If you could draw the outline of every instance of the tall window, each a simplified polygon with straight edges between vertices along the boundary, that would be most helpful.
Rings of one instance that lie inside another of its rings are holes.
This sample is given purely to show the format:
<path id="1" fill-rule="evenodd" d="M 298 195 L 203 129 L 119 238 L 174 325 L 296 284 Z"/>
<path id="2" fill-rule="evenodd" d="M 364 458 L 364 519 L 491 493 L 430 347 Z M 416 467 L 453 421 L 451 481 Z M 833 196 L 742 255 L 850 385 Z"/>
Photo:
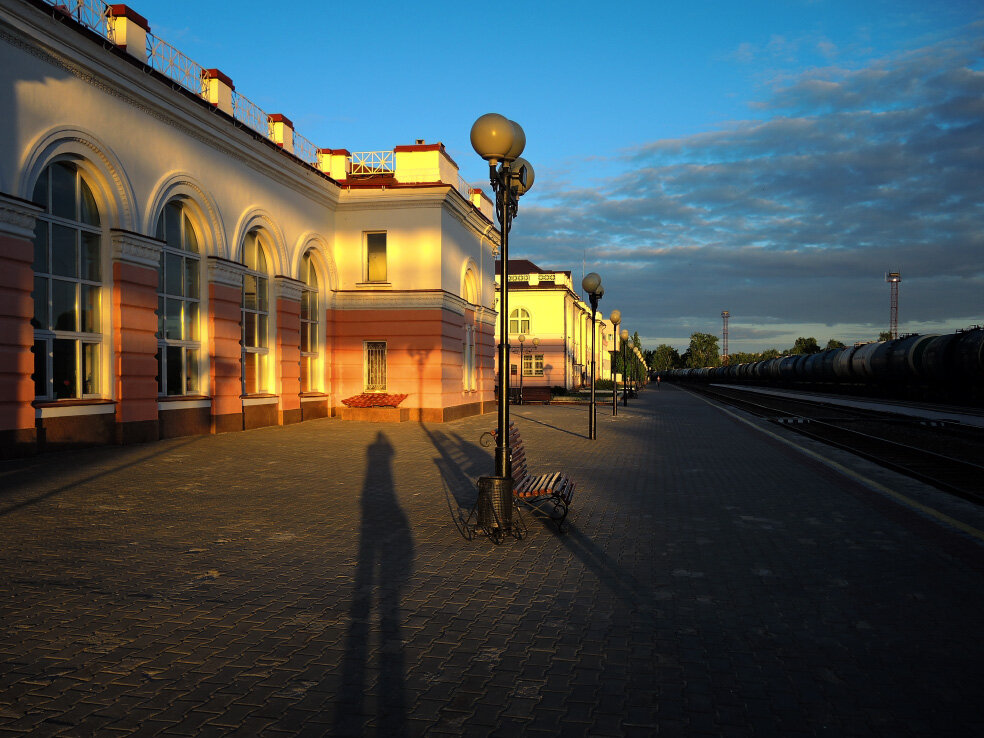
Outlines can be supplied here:
<path id="1" fill-rule="evenodd" d="M 302 392 L 310 392 L 320 390 L 320 383 L 316 380 L 319 354 L 319 283 L 310 250 L 302 256 L 300 279 L 306 285 L 302 292 L 300 310 L 300 387 Z"/>
<path id="2" fill-rule="evenodd" d="M 364 384 L 365 392 L 383 392 L 387 390 L 386 342 L 376 341 L 365 341 L 364 346 L 365 355 L 364 360 L 365 373 Z"/>
<path id="3" fill-rule="evenodd" d="M 201 390 L 199 374 L 201 350 L 199 330 L 200 316 L 200 261 L 198 237 L 181 201 L 172 201 L 166 205 L 158 220 L 155 237 L 165 242 L 161 257 L 158 294 L 158 393 L 164 395 L 198 394 Z"/>
<path id="4" fill-rule="evenodd" d="M 102 297 L 100 217 L 92 192 L 75 165 L 69 162 L 58 162 L 45 169 L 35 186 L 33 200 L 45 210 L 36 223 L 34 243 L 34 317 L 35 395 L 40 399 L 61 399 L 95 397 L 101 393 L 101 303 Z"/>
<path id="5" fill-rule="evenodd" d="M 468 391 L 477 389 L 476 364 L 475 335 L 475 328 L 472 326 L 465 326 L 465 330 L 463 344 L 463 390 Z"/>
<path id="6" fill-rule="evenodd" d="M 243 262 L 246 268 L 243 279 L 242 316 L 242 380 L 243 394 L 252 394 L 268 392 L 269 330 L 269 270 L 263 238 L 257 231 L 251 231 L 245 238 L 243 250 Z"/>
<path id="7" fill-rule="evenodd" d="M 530 327 L 530 313 L 526 310 L 522 308 L 518 308 L 511 311 L 509 319 L 509 333 L 520 333 L 527 334 L 531 332 Z"/>
<path id="8" fill-rule="evenodd" d="M 523 356 L 523 376 L 543 376 L 544 372 L 544 355 L 540 354 L 527 354 Z"/>
<path id="9" fill-rule="evenodd" d="M 387 235 L 384 231 L 375 233 L 366 233 L 366 250 L 367 260 L 366 273 L 368 282 L 387 282 Z"/>

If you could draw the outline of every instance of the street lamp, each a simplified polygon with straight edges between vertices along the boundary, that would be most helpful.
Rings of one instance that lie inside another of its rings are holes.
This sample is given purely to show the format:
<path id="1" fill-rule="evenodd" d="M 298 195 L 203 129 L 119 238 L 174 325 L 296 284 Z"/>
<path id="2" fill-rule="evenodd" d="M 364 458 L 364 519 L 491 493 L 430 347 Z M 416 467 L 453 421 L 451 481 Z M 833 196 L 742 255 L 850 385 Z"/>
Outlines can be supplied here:
<path id="1" fill-rule="evenodd" d="M 595 326 L 598 301 L 603 297 L 604 289 L 601 283 L 601 277 L 593 272 L 586 275 L 582 280 L 582 287 L 588 295 L 592 310 L 591 315 L 592 337 L 591 345 L 590 378 L 589 438 L 593 440 L 596 439 L 595 377 L 596 332 Z"/>
<path id="2" fill-rule="evenodd" d="M 500 304 L 499 378 L 498 416 L 494 476 L 479 478 L 479 525 L 487 530 L 498 527 L 498 533 L 512 530 L 512 484 L 511 451 L 509 444 L 509 378 L 508 367 L 510 354 L 508 336 L 508 266 L 509 262 L 508 237 L 512 222 L 518 213 L 518 200 L 533 185 L 534 173 L 532 165 L 519 157 L 525 148 L 526 136 L 520 125 L 496 113 L 488 113 L 478 118 L 471 128 L 470 139 L 474 150 L 489 163 L 489 180 L 496 197 L 496 216 L 500 226 L 500 257 L 501 263 Z"/>
<path id="3" fill-rule="evenodd" d="M 612 349 L 611 364 L 612 390 L 613 401 L 612 405 L 613 411 L 613 416 L 617 416 L 617 391 L 615 358 L 617 350 L 617 342 L 619 335 L 618 326 L 621 321 L 621 311 L 616 309 L 611 312 L 610 319 L 613 325 L 613 330 L 616 342 L 616 347 Z"/>

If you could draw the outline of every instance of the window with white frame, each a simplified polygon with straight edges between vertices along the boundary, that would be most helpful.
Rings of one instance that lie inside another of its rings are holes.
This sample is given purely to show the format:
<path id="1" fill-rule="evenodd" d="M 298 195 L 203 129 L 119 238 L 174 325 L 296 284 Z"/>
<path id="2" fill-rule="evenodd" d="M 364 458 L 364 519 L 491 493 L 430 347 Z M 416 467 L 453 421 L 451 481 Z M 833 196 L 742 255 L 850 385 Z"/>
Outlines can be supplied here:
<path id="1" fill-rule="evenodd" d="M 530 313 L 525 308 L 517 308 L 511 311 L 509 318 L 509 333 L 529 334 L 531 331 L 530 327 L 531 323 Z"/>
<path id="2" fill-rule="evenodd" d="M 158 293 L 158 394 L 171 396 L 201 393 L 200 380 L 200 277 L 201 265 L 198 236 L 183 204 L 177 200 L 168 203 L 159 217 L 155 236 L 164 243 L 161 258 Z"/>
<path id="3" fill-rule="evenodd" d="M 243 263 L 246 268 L 243 278 L 242 303 L 242 390 L 245 395 L 268 392 L 269 336 L 269 268 L 263 236 L 255 230 L 246 235 L 243 247 Z"/>
<path id="4" fill-rule="evenodd" d="M 312 260 L 312 254 L 310 250 L 302 257 L 300 269 L 300 279 L 305 285 L 302 291 L 300 309 L 300 392 L 317 392 L 321 387 L 317 379 L 317 369 L 319 365 L 320 337 L 319 304 L 319 282 L 316 270 Z"/>
<path id="5" fill-rule="evenodd" d="M 364 346 L 364 392 L 385 392 L 387 388 L 387 345 L 385 341 L 365 341 Z"/>
<path id="6" fill-rule="evenodd" d="M 101 320 L 103 290 L 100 215 L 92 193 L 76 165 L 70 162 L 57 162 L 45 168 L 35 185 L 32 200 L 45 209 L 36 222 L 34 242 L 34 316 L 33 320 L 35 364 L 34 374 L 35 394 L 38 399 L 68 399 L 100 396 L 102 389 L 100 380 L 102 343 Z"/>
<path id="7" fill-rule="evenodd" d="M 387 282 L 387 232 L 367 232 L 365 236 L 366 254 L 366 282 Z"/>
<path id="8" fill-rule="evenodd" d="M 523 376 L 543 376 L 544 372 L 544 355 L 540 354 L 527 354 L 523 356 Z"/>

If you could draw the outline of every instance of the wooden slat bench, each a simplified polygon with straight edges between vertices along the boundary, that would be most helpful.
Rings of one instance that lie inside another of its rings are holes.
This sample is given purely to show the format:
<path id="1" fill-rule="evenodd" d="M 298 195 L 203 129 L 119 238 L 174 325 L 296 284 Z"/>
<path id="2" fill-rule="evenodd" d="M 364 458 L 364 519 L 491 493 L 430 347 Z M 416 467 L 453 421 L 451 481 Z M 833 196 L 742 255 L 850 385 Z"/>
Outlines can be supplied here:
<path id="1" fill-rule="evenodd" d="M 574 481 L 561 472 L 554 472 L 536 475 L 530 474 L 527 467 L 525 448 L 519 430 L 514 423 L 510 422 L 509 446 L 511 450 L 513 489 L 513 496 L 532 507 L 541 508 L 546 505 L 553 505 L 548 514 L 557 521 L 558 531 L 563 532 L 563 525 L 569 510 L 576 485 Z M 495 438 L 498 431 L 494 431 L 490 434 Z"/>

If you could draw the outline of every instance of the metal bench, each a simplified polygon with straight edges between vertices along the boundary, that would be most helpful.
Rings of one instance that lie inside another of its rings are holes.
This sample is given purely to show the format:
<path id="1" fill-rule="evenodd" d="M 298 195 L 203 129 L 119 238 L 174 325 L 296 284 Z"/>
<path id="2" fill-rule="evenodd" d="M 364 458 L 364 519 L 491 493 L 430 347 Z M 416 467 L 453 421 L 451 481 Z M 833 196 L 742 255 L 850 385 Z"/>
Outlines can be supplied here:
<path id="1" fill-rule="evenodd" d="M 550 508 L 547 514 L 557 522 L 559 532 L 564 532 L 563 525 L 569 510 L 576 485 L 574 481 L 561 472 L 555 472 L 535 475 L 528 472 L 525 449 L 519 430 L 514 423 L 510 422 L 509 444 L 511 451 L 513 490 L 514 498 L 536 509 Z M 492 440 L 496 439 L 497 431 L 493 431 L 487 434 Z"/>

